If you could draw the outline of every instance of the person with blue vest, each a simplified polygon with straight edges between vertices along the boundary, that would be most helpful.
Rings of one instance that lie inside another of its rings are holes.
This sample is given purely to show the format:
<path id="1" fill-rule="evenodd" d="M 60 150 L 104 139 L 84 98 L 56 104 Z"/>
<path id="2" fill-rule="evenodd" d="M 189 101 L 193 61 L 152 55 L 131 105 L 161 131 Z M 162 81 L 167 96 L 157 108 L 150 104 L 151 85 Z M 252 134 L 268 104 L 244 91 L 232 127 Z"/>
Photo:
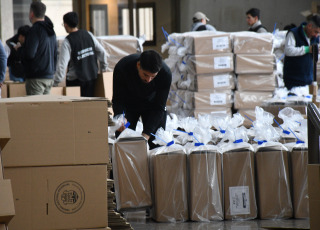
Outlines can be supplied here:
<path id="1" fill-rule="evenodd" d="M 312 84 L 313 78 L 313 64 L 312 45 L 319 43 L 320 25 L 320 15 L 313 15 L 308 21 L 303 23 L 298 27 L 289 30 L 286 36 L 285 47 L 284 51 L 285 55 L 283 73 L 283 77 L 285 86 L 289 91 L 294 87 L 304 86 Z"/>

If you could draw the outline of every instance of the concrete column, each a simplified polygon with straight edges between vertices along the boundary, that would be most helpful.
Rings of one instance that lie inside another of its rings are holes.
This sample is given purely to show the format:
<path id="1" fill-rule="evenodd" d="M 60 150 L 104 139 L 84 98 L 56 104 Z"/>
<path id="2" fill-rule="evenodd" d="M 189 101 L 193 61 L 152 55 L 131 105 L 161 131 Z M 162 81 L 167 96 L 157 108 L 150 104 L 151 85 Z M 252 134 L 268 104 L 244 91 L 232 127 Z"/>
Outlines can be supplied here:
<path id="1" fill-rule="evenodd" d="M 5 41 L 14 35 L 14 29 L 13 10 L 13 0 L 0 0 L 0 37 L 2 42 L 5 43 Z"/>

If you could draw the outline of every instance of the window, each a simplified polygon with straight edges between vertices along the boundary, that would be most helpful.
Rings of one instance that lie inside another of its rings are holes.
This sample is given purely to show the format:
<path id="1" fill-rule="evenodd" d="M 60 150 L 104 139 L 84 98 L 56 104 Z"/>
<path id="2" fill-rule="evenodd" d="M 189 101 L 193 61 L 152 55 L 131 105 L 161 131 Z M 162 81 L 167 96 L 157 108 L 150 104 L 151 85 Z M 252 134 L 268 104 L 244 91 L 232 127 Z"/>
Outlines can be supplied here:
<path id="1" fill-rule="evenodd" d="M 106 5 L 96 5 L 90 4 L 90 8 L 89 6 L 90 12 L 90 31 L 96 36 L 108 35 L 108 6 Z"/>
<path id="2" fill-rule="evenodd" d="M 136 3 L 134 8 L 132 9 L 133 13 L 133 33 L 132 35 L 137 37 L 144 36 L 146 40 L 144 45 L 156 45 L 155 20 L 155 3 Z M 126 35 L 130 35 L 130 8 L 126 5 L 119 5 L 119 34 Z"/>

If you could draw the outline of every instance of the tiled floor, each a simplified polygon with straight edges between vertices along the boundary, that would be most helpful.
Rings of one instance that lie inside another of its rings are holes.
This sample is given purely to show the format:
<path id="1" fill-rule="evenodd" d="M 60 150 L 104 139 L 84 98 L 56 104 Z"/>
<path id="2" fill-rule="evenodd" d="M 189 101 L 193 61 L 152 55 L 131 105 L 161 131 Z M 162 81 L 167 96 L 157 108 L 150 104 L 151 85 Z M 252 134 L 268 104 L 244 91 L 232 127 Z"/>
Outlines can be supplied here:
<path id="1" fill-rule="evenodd" d="M 247 230 L 270 229 L 309 229 L 309 220 L 299 220 L 295 219 L 285 220 L 262 220 L 240 221 L 219 221 L 207 223 L 197 222 L 170 223 L 158 223 L 154 221 L 150 218 L 145 218 L 145 212 L 141 211 L 142 212 L 128 212 L 124 213 L 124 216 L 134 229 L 135 230 L 198 230 Z"/>

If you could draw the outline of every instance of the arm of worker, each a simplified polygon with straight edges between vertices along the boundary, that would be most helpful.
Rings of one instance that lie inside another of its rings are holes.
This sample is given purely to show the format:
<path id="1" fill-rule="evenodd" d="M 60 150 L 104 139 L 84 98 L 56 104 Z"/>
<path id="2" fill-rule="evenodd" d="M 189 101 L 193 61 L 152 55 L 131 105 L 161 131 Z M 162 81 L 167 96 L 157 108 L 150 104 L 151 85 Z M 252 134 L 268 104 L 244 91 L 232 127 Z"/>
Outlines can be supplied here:
<path id="1" fill-rule="evenodd" d="M 89 33 L 92 38 L 94 43 L 95 49 L 97 55 L 97 59 L 98 59 L 102 68 L 102 72 L 106 72 L 107 70 L 108 65 L 107 60 L 107 54 L 105 50 L 98 40 L 95 37 L 90 31 Z"/>
<path id="2" fill-rule="evenodd" d="M 39 45 L 39 36 L 33 32 L 29 31 L 28 35 L 23 46 L 23 50 L 22 54 L 23 56 L 22 58 L 27 60 L 31 60 L 34 59 L 35 56 Z M 32 30 L 32 29 L 33 28 L 29 29 Z"/>
<path id="3" fill-rule="evenodd" d="M 5 78 L 6 69 L 7 65 L 7 58 L 6 53 L 1 41 L 0 42 L 0 88 L 3 84 L 3 82 Z"/>
<path id="4" fill-rule="evenodd" d="M 54 78 L 54 85 L 52 86 L 56 86 L 65 78 L 68 64 L 70 60 L 71 56 L 71 47 L 69 42 L 68 39 L 65 39 L 62 44 L 60 49 L 59 58 L 57 62 L 57 66 L 56 71 Z"/>
<path id="5" fill-rule="evenodd" d="M 311 47 L 307 46 L 296 47 L 296 43 L 295 38 L 292 32 L 288 32 L 287 37 L 286 35 L 285 46 L 284 52 L 286 56 L 301 56 L 307 54 L 305 53 L 310 53 L 310 48 Z"/>
<path id="6" fill-rule="evenodd" d="M 143 124 L 143 129 L 142 135 L 147 138 L 148 140 L 151 134 L 151 133 L 156 131 L 155 130 L 159 127 L 160 122 L 162 122 L 162 119 L 165 112 L 166 114 L 166 104 L 169 92 L 172 79 L 172 75 L 169 69 L 165 70 L 164 71 L 164 75 L 162 76 L 156 76 L 159 77 L 163 77 L 164 79 L 165 80 L 161 82 L 161 84 L 157 90 L 156 95 L 156 100 L 153 109 L 148 111 L 147 118 L 149 118 L 145 120 Z"/>

